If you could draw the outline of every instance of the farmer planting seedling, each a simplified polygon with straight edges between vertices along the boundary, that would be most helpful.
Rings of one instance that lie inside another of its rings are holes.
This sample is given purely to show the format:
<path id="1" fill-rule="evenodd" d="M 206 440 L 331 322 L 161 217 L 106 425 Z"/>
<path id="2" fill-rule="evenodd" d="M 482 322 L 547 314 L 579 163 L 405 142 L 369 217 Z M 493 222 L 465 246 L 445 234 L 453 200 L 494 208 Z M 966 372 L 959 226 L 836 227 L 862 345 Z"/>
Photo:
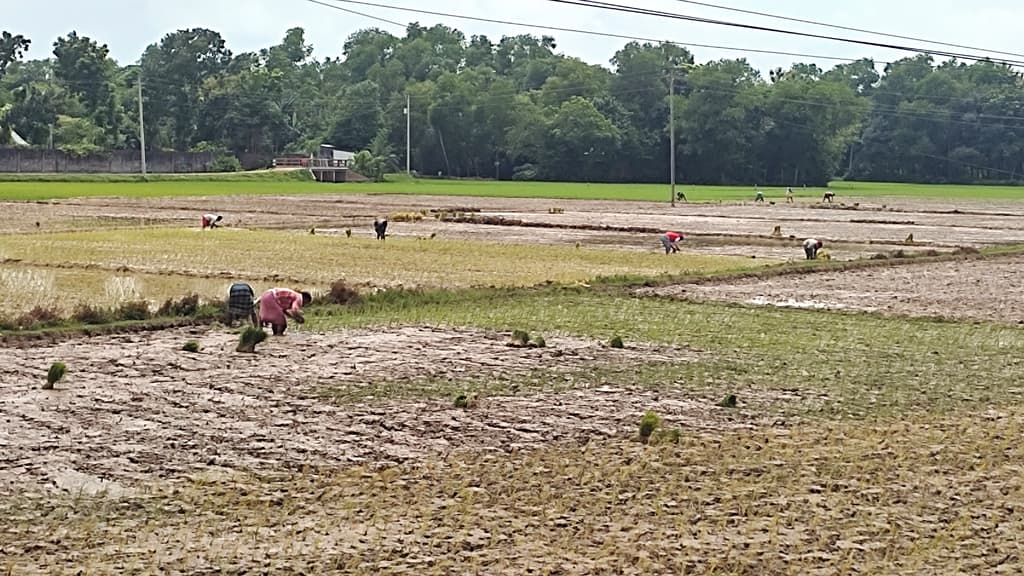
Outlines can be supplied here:
<path id="1" fill-rule="evenodd" d="M 253 289 L 249 284 L 243 283 L 233 283 L 229 289 L 228 306 L 228 321 L 230 325 L 236 320 L 248 317 L 251 321 L 254 327 L 260 327 L 255 308 L 255 295 Z"/>
<path id="2" fill-rule="evenodd" d="M 259 306 L 259 321 L 261 326 L 271 325 L 273 334 L 278 336 L 283 335 L 287 327 L 287 318 L 291 318 L 301 324 L 305 322 L 304 316 L 301 309 L 312 301 L 312 296 L 307 292 L 301 292 L 286 288 L 270 288 L 261 295 Z"/>
<path id="3" fill-rule="evenodd" d="M 680 252 L 677 243 L 683 239 L 682 233 L 670 231 L 662 235 L 660 239 L 664 247 L 666 255 L 667 254 Z"/>
<path id="4" fill-rule="evenodd" d="M 823 243 L 819 240 L 812 238 L 808 238 L 803 243 L 805 254 L 807 260 L 813 260 L 817 259 L 818 251 L 823 247 Z"/>
<path id="5" fill-rule="evenodd" d="M 386 233 L 388 225 L 388 221 L 386 219 L 382 220 L 374 220 L 374 227 L 377 240 L 382 241 L 386 241 Z"/>
<path id="6" fill-rule="evenodd" d="M 210 228 L 211 229 L 219 227 L 219 223 L 222 221 L 223 217 L 222 215 L 214 214 L 204 214 L 202 217 L 202 229 Z"/>

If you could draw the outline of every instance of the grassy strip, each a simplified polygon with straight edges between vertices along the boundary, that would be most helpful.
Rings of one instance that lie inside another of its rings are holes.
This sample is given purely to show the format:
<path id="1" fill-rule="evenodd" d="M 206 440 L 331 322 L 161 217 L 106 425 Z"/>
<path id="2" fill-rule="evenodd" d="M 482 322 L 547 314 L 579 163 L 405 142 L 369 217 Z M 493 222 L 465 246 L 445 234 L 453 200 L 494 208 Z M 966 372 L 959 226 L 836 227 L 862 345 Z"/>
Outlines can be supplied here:
<path id="1" fill-rule="evenodd" d="M 63 321 L 56 325 L 32 329 L 8 331 L 0 331 L 0 345 L 9 346 L 25 346 L 40 342 L 56 342 L 72 340 L 83 337 L 160 331 L 175 328 L 191 326 L 208 326 L 221 321 L 217 316 L 198 316 L 185 318 L 168 316 L 136 321 L 112 321 L 101 324 L 88 324 L 70 321 Z"/>
<path id="2" fill-rule="evenodd" d="M 576 289 L 551 289 L 497 293 L 480 291 L 460 297 L 438 293 L 407 293 L 402 300 L 374 301 L 372 297 L 358 307 L 322 308 L 312 313 L 307 327 L 320 330 L 388 324 L 421 323 L 507 330 L 519 329 L 541 334 L 568 333 L 605 340 L 619 334 L 628 342 L 641 341 L 699 349 L 708 355 L 700 360 L 653 371 L 619 374 L 621 384 L 642 387 L 681 386 L 742 394 L 786 391 L 793 396 L 791 411 L 862 418 L 872 414 L 896 414 L 924 409 L 937 410 L 1004 402 L 1024 374 L 1024 332 L 1014 327 L 986 324 L 965 324 L 862 314 L 837 314 L 814 311 L 696 303 L 652 298 L 631 298 Z"/>
<path id="3" fill-rule="evenodd" d="M 407 194 L 452 195 L 488 197 L 507 197 L 571 199 L 620 200 L 667 202 L 671 199 L 667 184 L 600 184 L 561 182 L 503 182 L 473 180 L 459 181 L 395 177 L 388 182 L 368 185 L 368 190 Z M 1010 186 L 954 186 L 853 182 L 832 182 L 830 187 L 839 193 L 840 201 L 843 196 L 866 197 L 908 197 L 952 199 L 995 199 L 1024 200 L 1024 187 Z M 754 200 L 755 191 L 753 186 L 719 186 L 685 185 L 680 187 L 690 202 Z M 793 188 L 794 197 L 821 198 L 823 188 Z M 785 197 L 785 187 L 761 188 L 768 200 L 782 201 Z"/>
<path id="4" fill-rule="evenodd" d="M 383 183 L 347 184 L 324 184 L 312 182 L 307 170 L 291 171 L 265 171 L 227 174 L 151 175 L 144 180 L 138 175 L 89 174 L 73 175 L 51 174 L 0 174 L 0 200 L 43 200 L 90 196 L 153 197 L 160 196 L 197 196 L 247 194 L 357 193 L 484 197 L 611 200 L 669 202 L 669 186 L 660 184 L 602 184 L 547 182 L 509 182 L 503 181 L 411 179 L 398 175 Z M 899 197 L 989 200 L 1024 200 L 1024 187 L 1002 186 L 955 186 L 838 182 L 831 185 L 843 196 L 862 197 Z M 690 202 L 753 200 L 754 189 L 748 186 L 682 186 Z M 793 195 L 813 199 L 822 195 L 821 188 L 796 188 Z M 784 188 L 763 188 L 769 199 L 781 200 L 785 196 Z"/>
<path id="5" fill-rule="evenodd" d="M 38 339 L 61 340 L 81 335 L 85 336 L 114 333 L 157 330 L 184 325 L 207 324 L 226 319 L 226 304 L 222 302 L 203 302 L 195 293 L 176 300 L 169 299 L 155 311 L 144 301 L 126 302 L 114 308 L 101 308 L 88 305 L 79 306 L 73 313 L 63 317 L 57 309 L 38 306 L 15 318 L 0 318 L 0 341 L 7 343 L 30 341 Z"/>
<path id="6" fill-rule="evenodd" d="M 950 185 L 856 182 L 835 181 L 829 186 L 841 196 L 872 197 L 910 197 L 944 199 L 1008 200 L 1024 200 L 1024 186 L 990 185 Z"/>

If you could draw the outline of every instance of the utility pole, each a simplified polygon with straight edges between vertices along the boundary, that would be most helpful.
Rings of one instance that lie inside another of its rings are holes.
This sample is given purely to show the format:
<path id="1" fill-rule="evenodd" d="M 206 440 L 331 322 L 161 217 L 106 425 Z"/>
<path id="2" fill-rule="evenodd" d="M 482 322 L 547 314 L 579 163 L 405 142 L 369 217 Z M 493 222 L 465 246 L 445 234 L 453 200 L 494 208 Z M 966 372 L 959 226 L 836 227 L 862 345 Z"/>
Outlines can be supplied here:
<path id="1" fill-rule="evenodd" d="M 669 92 L 670 96 L 670 158 L 671 206 L 675 208 L 676 190 L 676 148 L 675 127 L 674 94 L 675 70 L 673 67 L 670 71 L 670 88 Z"/>
<path id="2" fill-rule="evenodd" d="M 406 124 L 406 138 L 407 142 L 406 151 L 406 162 L 407 176 L 411 176 L 411 99 L 409 94 L 407 92 L 406 99 L 406 105 L 405 112 L 407 121 Z"/>
<path id="3" fill-rule="evenodd" d="M 145 178 L 147 173 L 146 162 L 146 149 L 144 123 L 143 102 L 142 79 L 141 67 L 140 66 L 138 86 L 139 123 L 140 148 L 141 158 L 141 175 Z"/>

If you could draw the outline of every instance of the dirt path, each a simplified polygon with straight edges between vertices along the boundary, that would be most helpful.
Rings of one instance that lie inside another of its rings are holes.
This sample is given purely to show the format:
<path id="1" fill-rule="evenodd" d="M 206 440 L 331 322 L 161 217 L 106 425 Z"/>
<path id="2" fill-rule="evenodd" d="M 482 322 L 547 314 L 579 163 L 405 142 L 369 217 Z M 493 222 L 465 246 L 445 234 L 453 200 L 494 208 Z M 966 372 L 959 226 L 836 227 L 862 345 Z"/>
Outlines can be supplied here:
<path id="1" fill-rule="evenodd" d="M 479 407 L 469 410 L 454 409 L 451 399 L 331 402 L 323 394 L 338 388 L 356 389 L 392 381 L 396 386 L 425 378 L 453 381 L 549 371 L 552 381 L 585 368 L 648 362 L 688 362 L 698 357 L 694 351 L 670 348 L 608 349 L 595 342 L 553 335 L 544 349 L 516 349 L 505 346 L 507 335 L 469 330 L 444 330 L 426 327 L 398 327 L 371 331 L 350 331 L 321 334 L 300 332 L 266 342 L 255 356 L 234 353 L 235 333 L 185 329 L 146 334 L 100 337 L 31 348 L 7 348 L 0 356 L 0 492 L 31 482 L 64 489 L 128 489 L 149 478 L 179 477 L 202 470 L 276 470 L 368 462 L 387 463 L 460 449 L 502 450 L 632 433 L 642 412 L 650 408 L 689 427 L 718 429 L 751 426 L 751 421 L 739 412 L 717 409 L 712 402 L 679 391 L 669 394 L 615 388 L 592 389 L 583 381 L 568 383 L 565 390 L 483 398 Z M 39 389 L 50 361 L 66 361 L 69 375 L 54 392 Z M 197 355 L 179 351 L 186 339 L 198 339 L 204 349 Z"/>
<path id="2" fill-rule="evenodd" d="M 763 280 L 748 280 L 727 284 L 681 285 L 641 290 L 642 294 L 675 297 L 699 300 L 721 300 L 754 304 L 819 309 L 871 311 L 916 316 L 921 315 L 966 320 L 1024 323 L 1024 257 L 904 265 L 851 271 L 785 276 Z"/>

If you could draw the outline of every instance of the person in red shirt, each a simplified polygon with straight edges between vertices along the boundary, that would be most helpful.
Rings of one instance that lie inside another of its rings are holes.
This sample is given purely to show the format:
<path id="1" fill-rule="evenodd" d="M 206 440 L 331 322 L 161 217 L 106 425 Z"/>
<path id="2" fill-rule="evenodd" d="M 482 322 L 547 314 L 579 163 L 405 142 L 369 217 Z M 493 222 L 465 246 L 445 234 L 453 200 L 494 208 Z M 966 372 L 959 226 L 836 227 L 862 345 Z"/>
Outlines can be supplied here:
<path id="1" fill-rule="evenodd" d="M 677 243 L 683 239 L 682 233 L 670 231 L 661 236 L 661 241 L 665 249 L 665 254 L 675 253 L 680 252 Z"/>
<path id="2" fill-rule="evenodd" d="M 259 314 L 260 326 L 270 325 L 274 335 L 283 335 L 287 327 L 287 318 L 291 318 L 301 324 L 305 322 L 301 307 L 309 305 L 313 297 L 307 292 L 300 292 L 286 288 L 271 288 L 264 292 L 260 299 Z"/>

